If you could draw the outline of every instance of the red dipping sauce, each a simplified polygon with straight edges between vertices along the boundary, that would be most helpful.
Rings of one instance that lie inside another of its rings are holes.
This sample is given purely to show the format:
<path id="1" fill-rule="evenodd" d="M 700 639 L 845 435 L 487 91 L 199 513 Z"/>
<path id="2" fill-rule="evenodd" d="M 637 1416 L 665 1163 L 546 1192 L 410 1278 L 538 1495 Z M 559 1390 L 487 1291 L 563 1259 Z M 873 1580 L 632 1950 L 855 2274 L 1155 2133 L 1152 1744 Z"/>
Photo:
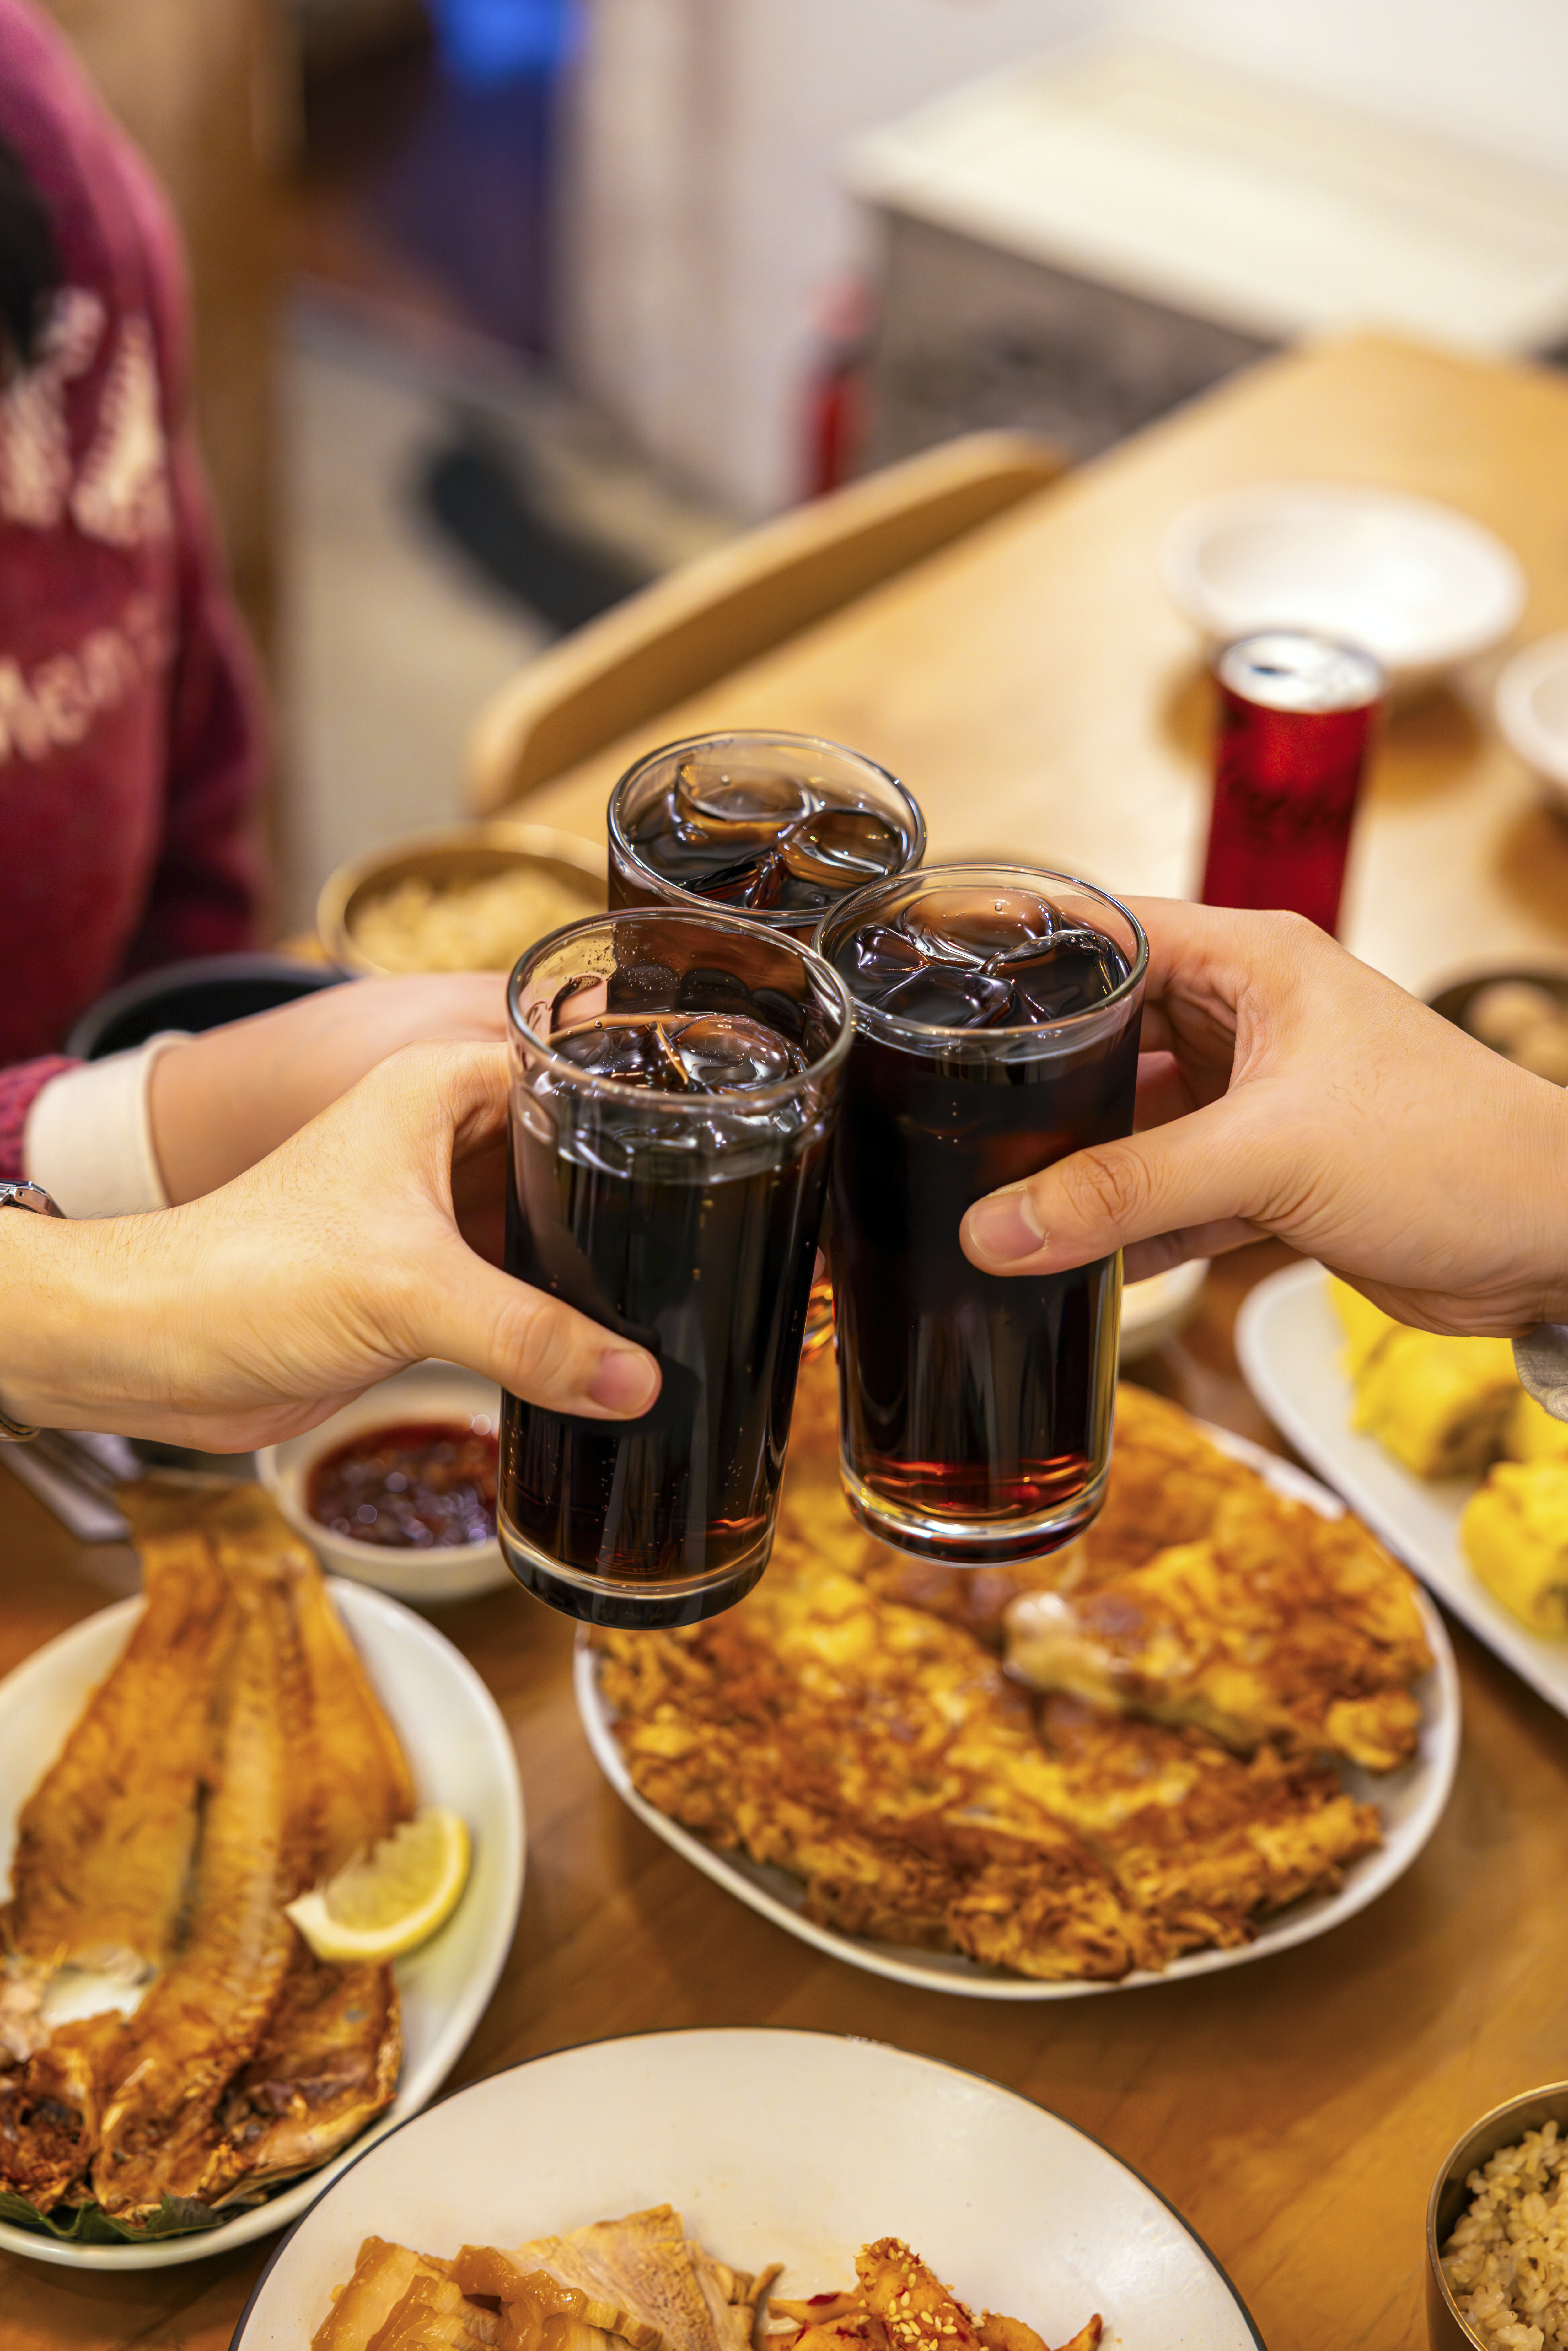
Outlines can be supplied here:
<path id="1" fill-rule="evenodd" d="M 335 1533 L 382 1547 L 413 1549 L 466 1547 L 488 1541 L 495 1536 L 498 1453 L 497 1434 L 482 1419 L 475 1423 L 429 1422 L 403 1423 L 364 1431 L 316 1460 L 308 1475 L 306 1506 L 310 1517 Z"/>

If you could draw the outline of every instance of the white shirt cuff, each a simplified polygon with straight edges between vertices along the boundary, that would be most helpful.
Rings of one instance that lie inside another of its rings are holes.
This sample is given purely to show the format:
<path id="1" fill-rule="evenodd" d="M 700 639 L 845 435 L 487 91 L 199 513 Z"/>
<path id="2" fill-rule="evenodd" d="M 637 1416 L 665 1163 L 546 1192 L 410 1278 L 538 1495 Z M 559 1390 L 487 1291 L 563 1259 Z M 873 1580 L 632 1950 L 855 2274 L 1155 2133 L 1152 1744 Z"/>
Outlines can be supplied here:
<path id="1" fill-rule="evenodd" d="M 168 1207 L 169 1202 L 153 1144 L 149 1102 L 152 1071 L 162 1052 L 183 1040 L 184 1032 L 162 1032 L 134 1050 L 85 1063 L 49 1081 L 34 1099 L 24 1129 L 23 1161 L 27 1178 L 44 1186 L 68 1218 L 90 1218 L 138 1214 Z"/>

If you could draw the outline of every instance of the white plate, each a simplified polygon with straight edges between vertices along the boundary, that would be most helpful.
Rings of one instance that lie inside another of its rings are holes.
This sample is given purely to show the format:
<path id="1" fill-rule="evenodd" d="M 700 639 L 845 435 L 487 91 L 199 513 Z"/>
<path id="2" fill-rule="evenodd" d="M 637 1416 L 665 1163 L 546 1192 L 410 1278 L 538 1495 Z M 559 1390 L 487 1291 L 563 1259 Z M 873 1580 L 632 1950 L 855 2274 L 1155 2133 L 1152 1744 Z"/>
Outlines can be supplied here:
<path id="1" fill-rule="evenodd" d="M 1512 748 L 1551 788 L 1560 805 L 1568 799 L 1568 634 L 1558 634 L 1536 641 L 1515 655 L 1505 667 L 1497 685 L 1494 705 L 1499 726 Z"/>
<path id="2" fill-rule="evenodd" d="M 594 1655 L 580 1633 L 573 1667 L 579 1711 L 595 1759 L 623 1802 L 657 1834 L 721 1886 L 791 1934 L 840 1959 L 873 1973 L 925 1989 L 999 2001 L 1031 2001 L 1088 1996 L 1170 1982 L 1243 1965 L 1329 1931 L 1370 1904 L 1405 1872 L 1429 1839 L 1448 1801 L 1458 1754 L 1460 1719 L 1458 1687 L 1451 1646 L 1437 1612 L 1418 1593 L 1424 1627 L 1436 1662 L 1416 1687 L 1424 1714 L 1417 1757 L 1396 1772 L 1375 1776 L 1343 1764 L 1339 1775 L 1354 1795 L 1378 1806 L 1385 1830 L 1383 1846 L 1350 1865 L 1339 1892 L 1296 1904 L 1260 1928 L 1252 1942 L 1238 1949 L 1200 1950 L 1177 1959 L 1163 1972 L 1136 1970 L 1116 1982 L 1042 1982 L 983 1966 L 961 1955 L 929 1952 L 853 1936 L 818 1924 L 802 1915 L 802 1883 L 780 1868 L 720 1851 L 650 1804 L 635 1789 L 612 1730 L 614 1717 L 600 1691 Z M 1196 1424 L 1226 1452 L 1257 1468 L 1273 1489 L 1333 1518 L 1343 1514 L 1340 1501 L 1301 1470 L 1230 1433 L 1200 1422 Z"/>
<path id="3" fill-rule="evenodd" d="M 257 1479 L 296 1531 L 328 1569 L 423 1606 L 457 1601 L 514 1583 L 497 1538 L 476 1545 L 423 1551 L 394 1549 L 343 1538 L 310 1517 L 304 1502 L 309 1468 L 326 1453 L 352 1437 L 397 1422 L 465 1421 L 483 1414 L 498 1431 L 501 1399 L 497 1384 L 462 1366 L 434 1360 L 411 1366 L 368 1389 L 328 1419 L 304 1434 L 257 1451 Z"/>
<path id="4" fill-rule="evenodd" d="M 507 2245 L 668 2201 L 716 2257 L 753 2270 L 776 2258 L 788 2264 L 778 2290 L 795 2297 L 852 2283 L 853 2252 L 883 2233 L 904 2237 L 967 2303 L 1013 2314 L 1060 2344 L 1099 2310 L 1108 2346 L 1159 2351 L 1261 2351 L 1261 2340 L 1225 2274 L 1173 2209 L 1098 2143 L 1031 2102 L 976 2075 L 875 2043 L 787 2030 L 722 2028 L 614 2039 L 544 2056 L 466 2088 L 373 2149 L 325 2195 L 275 2254 L 236 2329 L 230 2351 L 299 2351 L 329 2308 L 330 2288 L 350 2276 L 361 2239 L 372 2233 L 446 2256 L 466 2241 Z"/>
<path id="5" fill-rule="evenodd" d="M 396 1964 L 405 2043 L 397 2096 L 392 2107 L 336 2158 L 256 2208 L 216 2228 L 141 2244 L 77 2245 L 0 2221 L 0 2248 L 35 2259 L 98 2271 L 137 2270 L 188 2262 L 267 2235 L 295 2219 L 365 2147 L 425 2105 L 455 2063 L 488 2002 L 509 1949 L 522 1892 L 525 1860 L 524 1799 L 510 1739 L 495 1702 L 475 1671 L 445 1638 L 398 1603 L 330 1578 L 328 1586 L 407 1755 L 420 1802 L 449 1807 L 467 1821 L 474 1838 L 473 1873 L 454 1917 L 428 1944 Z M 121 1653 L 143 1603 L 135 1597 L 96 1614 L 37 1651 L 0 1684 L 0 1852 L 9 1858 L 19 1809 L 95 1688 Z"/>
<path id="6" fill-rule="evenodd" d="M 1391 675 L 1411 679 L 1477 654 L 1507 635 L 1523 610 L 1525 580 L 1516 559 L 1496 538 L 1463 515 L 1433 502 L 1344 482 L 1263 484 L 1207 500 L 1177 517 L 1162 551 L 1162 575 L 1172 601 L 1207 634 L 1221 642 L 1273 626 L 1309 628 L 1361 646 L 1377 656 Z"/>
<path id="7" fill-rule="evenodd" d="M 1308 1263 L 1285 1269 L 1250 1291 L 1237 1320 L 1236 1350 L 1249 1387 L 1283 1436 L 1330 1480 L 1351 1506 L 1467 1625 L 1552 1705 L 1568 1716 L 1568 1638 L 1552 1640 L 1531 1632 L 1482 1586 L 1464 1557 L 1458 1529 L 1462 1510 L 1479 1481 L 1472 1476 L 1423 1481 L 1391 1457 L 1378 1441 L 1350 1427 L 1353 1391 L 1339 1361 L 1344 1340 L 1320 1265 Z"/>

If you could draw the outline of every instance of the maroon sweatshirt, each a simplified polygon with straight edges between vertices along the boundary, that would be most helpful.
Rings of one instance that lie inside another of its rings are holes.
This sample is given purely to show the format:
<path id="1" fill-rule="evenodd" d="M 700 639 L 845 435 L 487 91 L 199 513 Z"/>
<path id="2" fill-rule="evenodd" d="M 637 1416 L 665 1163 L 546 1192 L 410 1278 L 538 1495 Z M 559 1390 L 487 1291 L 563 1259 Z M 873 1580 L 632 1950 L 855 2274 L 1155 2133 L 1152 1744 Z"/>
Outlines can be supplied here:
<path id="1" fill-rule="evenodd" d="M 31 366 L 0 386 L 0 1177 L 19 1176 L 23 1122 L 38 1088 L 66 1065 L 57 1048 L 80 1010 L 130 971 L 249 944 L 258 881 L 252 833 L 262 754 L 260 707 L 251 659 L 226 590 L 187 413 L 187 302 L 176 231 L 146 169 L 93 94 L 62 39 L 22 0 L 0 0 L 0 128 L 52 211 L 63 277 Z"/>

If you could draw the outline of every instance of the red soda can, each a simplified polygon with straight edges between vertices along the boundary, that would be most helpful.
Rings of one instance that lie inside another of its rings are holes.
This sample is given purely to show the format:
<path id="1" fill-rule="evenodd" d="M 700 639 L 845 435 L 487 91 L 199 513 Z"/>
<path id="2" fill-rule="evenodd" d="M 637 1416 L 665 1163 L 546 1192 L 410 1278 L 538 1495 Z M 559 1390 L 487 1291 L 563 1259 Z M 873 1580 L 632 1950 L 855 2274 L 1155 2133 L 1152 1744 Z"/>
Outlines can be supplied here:
<path id="1" fill-rule="evenodd" d="M 1211 905 L 1296 911 L 1333 934 L 1337 925 L 1352 829 L 1373 726 L 1384 692 L 1383 672 L 1371 654 L 1306 632 L 1273 630 L 1236 641 L 1222 650 L 1214 666 L 1221 703 L 1213 810 L 1200 898 Z"/>

